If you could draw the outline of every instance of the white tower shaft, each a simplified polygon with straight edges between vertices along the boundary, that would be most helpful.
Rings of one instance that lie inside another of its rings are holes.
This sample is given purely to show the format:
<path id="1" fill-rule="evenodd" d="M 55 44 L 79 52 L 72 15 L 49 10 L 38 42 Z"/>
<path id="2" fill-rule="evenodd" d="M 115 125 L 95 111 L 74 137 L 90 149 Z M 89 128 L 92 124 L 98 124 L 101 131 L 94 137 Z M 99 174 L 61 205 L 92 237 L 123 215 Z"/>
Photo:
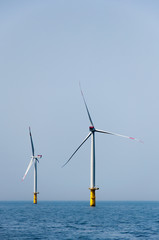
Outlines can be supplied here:
<path id="1" fill-rule="evenodd" d="M 37 161 L 38 160 L 34 159 L 34 201 L 33 199 L 34 204 L 37 204 L 37 193 L 38 195 L 37 190 Z"/>
<path id="2" fill-rule="evenodd" d="M 37 193 L 37 160 L 34 159 L 34 193 Z"/>
<path id="3" fill-rule="evenodd" d="M 95 188 L 95 134 L 96 133 L 92 132 L 91 137 L 91 165 L 90 180 L 90 186 L 91 190 L 93 188 Z"/>

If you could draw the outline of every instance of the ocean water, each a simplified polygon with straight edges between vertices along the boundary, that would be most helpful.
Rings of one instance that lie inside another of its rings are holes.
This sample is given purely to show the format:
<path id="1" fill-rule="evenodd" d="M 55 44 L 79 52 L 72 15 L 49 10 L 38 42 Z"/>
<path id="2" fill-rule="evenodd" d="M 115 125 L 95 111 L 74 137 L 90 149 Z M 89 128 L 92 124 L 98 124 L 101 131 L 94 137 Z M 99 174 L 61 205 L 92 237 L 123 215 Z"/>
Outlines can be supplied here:
<path id="1" fill-rule="evenodd" d="M 31 239 L 39 239 L 43 240 L 48 239 L 59 239 L 57 240 L 66 239 L 74 239 L 91 240 L 95 239 L 118 240 L 122 239 L 125 240 L 131 239 L 132 240 L 138 239 L 159 240 L 159 202 L 97 202 L 97 206 L 93 208 L 89 206 L 89 202 L 47 202 L 39 201 L 37 205 L 35 205 L 31 202 L 0 202 L 0 240 Z"/>

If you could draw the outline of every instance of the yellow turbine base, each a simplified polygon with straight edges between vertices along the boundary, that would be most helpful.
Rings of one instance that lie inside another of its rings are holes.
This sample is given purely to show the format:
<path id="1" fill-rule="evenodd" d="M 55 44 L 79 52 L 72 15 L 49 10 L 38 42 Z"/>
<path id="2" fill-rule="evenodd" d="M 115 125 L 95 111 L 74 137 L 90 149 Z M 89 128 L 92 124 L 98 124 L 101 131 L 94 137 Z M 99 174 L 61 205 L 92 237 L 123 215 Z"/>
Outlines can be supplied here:
<path id="1" fill-rule="evenodd" d="M 33 202 L 35 204 L 37 204 L 37 193 L 34 193 L 34 197 Z"/>
<path id="2" fill-rule="evenodd" d="M 89 188 L 90 190 L 90 205 L 91 207 L 95 207 L 96 205 L 96 199 L 95 194 L 95 190 L 98 190 L 100 188 Z"/>

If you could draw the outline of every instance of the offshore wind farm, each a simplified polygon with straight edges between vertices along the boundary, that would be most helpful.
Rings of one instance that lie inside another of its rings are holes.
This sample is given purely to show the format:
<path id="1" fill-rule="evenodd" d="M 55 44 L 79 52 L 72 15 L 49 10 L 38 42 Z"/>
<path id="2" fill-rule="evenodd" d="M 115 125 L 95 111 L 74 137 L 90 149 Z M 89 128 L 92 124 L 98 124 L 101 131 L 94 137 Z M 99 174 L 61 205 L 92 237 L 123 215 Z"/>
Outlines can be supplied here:
<path id="1" fill-rule="evenodd" d="M 38 182 L 39 200 L 88 200 L 87 191 L 90 186 L 89 165 L 90 149 L 87 145 L 92 134 L 68 166 L 61 171 L 61 167 L 69 155 L 69 151 L 76 149 L 79 143 L 77 139 L 83 139 L 83 132 L 87 132 L 87 116 L 84 111 L 79 92 L 78 82 L 82 81 L 82 86 L 89 104 L 89 111 L 95 127 L 112 131 L 112 133 L 123 133 L 127 136 L 131 135 L 144 140 L 145 145 L 134 144 L 130 141 L 124 141 L 124 138 L 115 138 L 95 132 L 96 156 L 97 163 L 96 170 L 96 182 L 100 187 L 98 194 L 98 200 L 159 200 L 158 190 L 158 172 L 159 164 L 157 159 L 158 125 L 159 120 L 158 107 L 158 69 L 156 65 L 158 60 L 158 34 L 156 30 L 158 25 L 157 3 L 153 4 L 133 2 L 126 4 L 122 2 L 116 2 L 104 1 L 98 5 L 94 1 L 92 5 L 85 3 L 86 8 L 83 8 L 83 4 L 78 2 L 67 3 L 49 2 L 48 5 L 40 0 L 40 3 L 23 2 L 19 5 L 16 0 L 16 4 L 4 2 L 1 6 L 0 22 L 2 31 L 1 50 L 1 89 L 0 102 L 2 114 L 1 119 L 1 134 L 3 138 L 1 142 L 2 152 L 1 150 L 2 165 L 0 177 L 0 182 L 5 182 L 6 187 L 1 189 L 0 200 L 30 200 L 32 196 L 32 188 L 34 173 L 31 168 L 24 184 L 21 183 L 21 176 L 25 167 L 25 161 L 30 158 L 30 146 L 28 142 L 28 126 L 32 127 L 37 153 L 42 152 L 46 160 L 40 162 L 38 170 Z M 8 169 L 8 165 L 13 167 L 6 175 L 4 170 Z M 73 179 L 70 175 L 73 173 L 78 177 Z M 14 157 L 16 164 L 12 166 Z M 54 185 L 54 192 L 50 191 Z M 80 157 L 80 162 L 75 160 Z"/>
<path id="2" fill-rule="evenodd" d="M 123 0 L 77 1 L 67 0 L 53 1 L 33 0 L 23 1 L 16 0 L 12 1 L 0 1 L 0 27 L 1 31 L 0 52 L 0 108 L 1 112 L 0 123 L 1 134 L 0 141 L 0 240 L 28 239 L 51 240 L 60 239 L 115 240 L 132 240 L 136 239 L 149 240 L 159 240 L 159 151 L 158 147 L 159 125 L 159 113 L 158 109 L 159 97 L 159 70 L 158 66 L 159 54 L 159 2 L 146 0 Z M 81 80 L 83 93 L 82 98 L 77 84 Z M 134 141 L 133 136 L 144 141 L 144 145 Z M 62 164 L 67 165 L 61 169 Z M 38 153 L 42 153 L 43 159 Z"/>

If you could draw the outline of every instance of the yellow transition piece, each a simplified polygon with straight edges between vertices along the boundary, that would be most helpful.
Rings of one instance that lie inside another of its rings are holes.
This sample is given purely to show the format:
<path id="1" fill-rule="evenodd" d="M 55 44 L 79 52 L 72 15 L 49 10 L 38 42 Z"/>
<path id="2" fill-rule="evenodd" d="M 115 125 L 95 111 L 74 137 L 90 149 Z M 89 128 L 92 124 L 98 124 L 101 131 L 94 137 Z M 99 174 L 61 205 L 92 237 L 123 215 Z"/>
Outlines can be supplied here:
<path id="1" fill-rule="evenodd" d="M 90 205 L 91 207 L 95 207 L 96 206 L 96 202 L 95 199 L 96 199 L 95 195 L 95 191 L 99 189 L 100 188 L 89 188 L 90 190 Z"/>
<path id="2" fill-rule="evenodd" d="M 33 203 L 36 204 L 37 204 L 37 193 L 34 193 L 34 198 Z"/>

